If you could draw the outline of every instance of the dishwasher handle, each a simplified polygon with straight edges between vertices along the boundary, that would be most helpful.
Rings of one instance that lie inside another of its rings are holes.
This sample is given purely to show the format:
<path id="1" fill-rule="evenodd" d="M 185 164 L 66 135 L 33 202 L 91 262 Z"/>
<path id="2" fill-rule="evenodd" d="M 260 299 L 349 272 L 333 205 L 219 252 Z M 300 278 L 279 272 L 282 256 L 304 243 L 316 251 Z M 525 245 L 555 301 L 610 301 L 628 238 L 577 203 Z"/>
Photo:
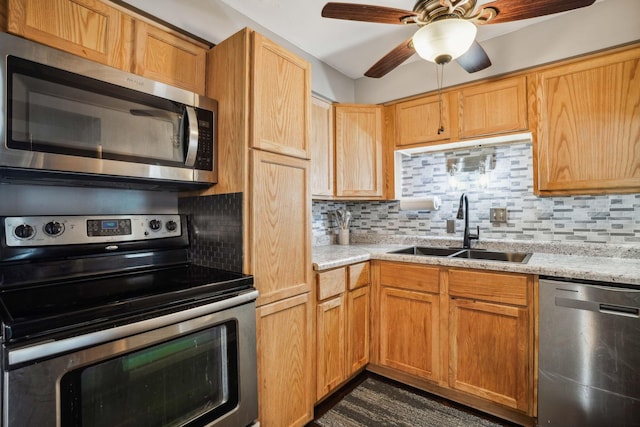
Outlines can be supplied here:
<path id="1" fill-rule="evenodd" d="M 569 298 L 555 297 L 555 304 L 557 306 L 571 308 L 585 310 L 607 314 L 636 318 L 640 317 L 640 308 L 637 307 L 625 306 L 614 304 L 601 303 L 594 301 L 577 300 Z"/>

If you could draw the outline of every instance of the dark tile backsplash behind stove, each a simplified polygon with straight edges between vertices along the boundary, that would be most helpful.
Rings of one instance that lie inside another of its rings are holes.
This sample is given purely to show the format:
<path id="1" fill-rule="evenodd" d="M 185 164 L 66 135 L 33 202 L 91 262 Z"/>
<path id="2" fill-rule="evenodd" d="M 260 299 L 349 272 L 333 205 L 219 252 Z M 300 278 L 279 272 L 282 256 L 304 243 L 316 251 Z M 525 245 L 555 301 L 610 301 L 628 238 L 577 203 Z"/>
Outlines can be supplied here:
<path id="1" fill-rule="evenodd" d="M 189 215 L 190 221 L 190 238 L 191 246 L 190 255 L 193 262 L 199 265 L 238 272 L 242 272 L 243 267 L 242 208 L 242 193 L 180 198 L 178 205 L 179 213 Z"/>

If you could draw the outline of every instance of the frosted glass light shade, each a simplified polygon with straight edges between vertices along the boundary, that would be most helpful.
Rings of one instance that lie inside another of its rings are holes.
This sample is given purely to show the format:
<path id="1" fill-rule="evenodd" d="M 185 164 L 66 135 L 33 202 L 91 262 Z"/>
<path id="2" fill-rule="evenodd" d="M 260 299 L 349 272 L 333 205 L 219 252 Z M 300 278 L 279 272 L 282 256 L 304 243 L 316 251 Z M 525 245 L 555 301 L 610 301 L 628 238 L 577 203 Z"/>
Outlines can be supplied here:
<path id="1" fill-rule="evenodd" d="M 470 48 L 476 37 L 477 29 L 473 23 L 460 19 L 444 19 L 427 24 L 421 28 L 413 35 L 413 44 L 416 51 L 423 59 L 437 63 L 446 63 L 462 55 Z"/>

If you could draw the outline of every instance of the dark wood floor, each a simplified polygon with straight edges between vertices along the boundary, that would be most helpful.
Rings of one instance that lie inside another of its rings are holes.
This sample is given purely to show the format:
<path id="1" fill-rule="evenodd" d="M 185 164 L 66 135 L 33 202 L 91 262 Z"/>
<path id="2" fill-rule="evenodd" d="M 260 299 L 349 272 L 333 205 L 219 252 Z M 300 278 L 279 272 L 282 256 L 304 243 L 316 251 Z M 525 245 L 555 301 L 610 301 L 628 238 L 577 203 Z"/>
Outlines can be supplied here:
<path id="1" fill-rule="evenodd" d="M 367 371 L 364 371 L 325 400 L 316 406 L 314 413 L 314 421 L 308 423 L 306 427 L 321 427 L 315 421 L 328 411 L 354 389 L 368 378 L 374 378 L 377 380 L 383 381 L 440 403 L 474 415 L 480 418 L 488 420 L 504 427 L 519 427 L 518 425 L 478 411 L 463 405 L 448 400 L 432 394 L 375 374 Z"/>

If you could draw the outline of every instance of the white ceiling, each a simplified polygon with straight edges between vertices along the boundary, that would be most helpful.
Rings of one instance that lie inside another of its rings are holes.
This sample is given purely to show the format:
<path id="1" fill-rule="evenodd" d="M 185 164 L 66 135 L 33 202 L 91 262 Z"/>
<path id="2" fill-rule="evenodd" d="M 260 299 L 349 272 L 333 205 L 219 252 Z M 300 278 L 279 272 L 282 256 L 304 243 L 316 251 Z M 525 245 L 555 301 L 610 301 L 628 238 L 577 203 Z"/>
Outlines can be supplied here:
<path id="1" fill-rule="evenodd" d="M 351 78 L 356 79 L 362 77 L 366 70 L 392 49 L 413 35 L 417 28 L 414 24 L 405 26 L 332 19 L 321 17 L 321 11 L 328 0 L 220 0 L 225 4 L 290 42 L 294 45 Z M 479 42 L 507 33 L 515 31 L 549 18 L 543 17 L 508 23 L 480 26 L 477 38 Z M 415 0 L 344 0 L 344 2 L 377 5 L 412 10 Z M 406 63 L 418 60 L 418 56 L 414 55 Z M 478 5 L 487 3 L 491 0 L 478 0 Z M 599 2 L 616 0 L 597 0 Z"/>

